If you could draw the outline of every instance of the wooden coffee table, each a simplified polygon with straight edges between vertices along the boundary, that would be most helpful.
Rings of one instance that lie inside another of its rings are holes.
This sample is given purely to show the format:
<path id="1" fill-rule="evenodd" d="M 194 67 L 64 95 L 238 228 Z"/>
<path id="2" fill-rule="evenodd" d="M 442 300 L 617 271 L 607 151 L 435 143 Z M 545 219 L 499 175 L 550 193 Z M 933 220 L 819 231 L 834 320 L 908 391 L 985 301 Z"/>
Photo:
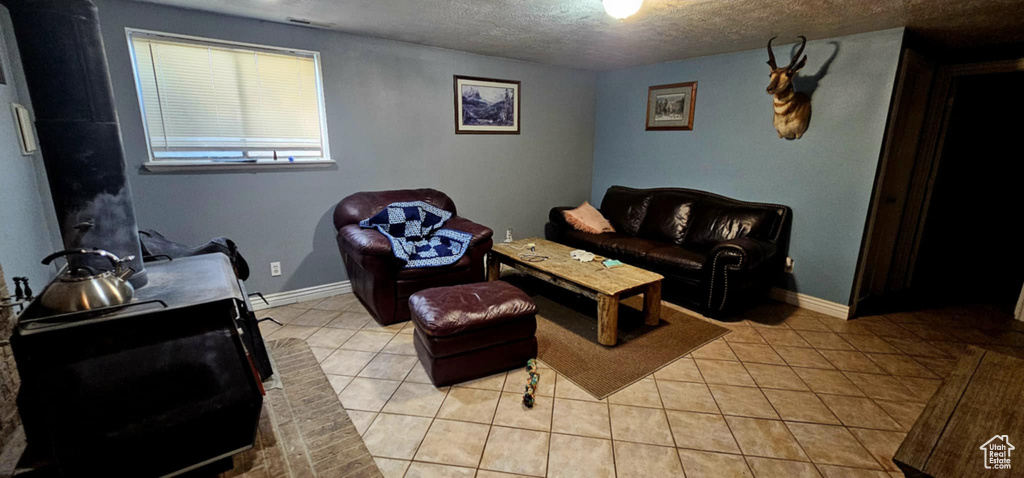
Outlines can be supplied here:
<path id="1" fill-rule="evenodd" d="M 499 279 L 501 263 L 519 271 L 565 289 L 575 292 L 597 301 L 598 309 L 598 341 L 603 345 L 616 346 L 619 302 L 621 298 L 644 293 L 644 304 L 643 308 L 645 323 L 649 325 L 657 325 L 660 319 L 661 303 L 661 283 L 664 276 L 629 265 L 607 268 L 599 261 L 584 263 L 571 259 L 570 254 L 573 248 L 539 238 L 527 238 L 508 243 L 495 244 L 488 255 L 488 280 Z M 530 243 L 536 244 L 535 254 L 548 257 L 544 261 L 532 262 L 521 255 L 530 252 L 526 245 Z"/>
<path id="2" fill-rule="evenodd" d="M 1019 455 L 1008 450 L 1010 446 L 1020 447 L 1022 442 L 1016 442 L 1024 436 L 1024 413 L 1020 405 L 1024 390 L 1024 361 L 1019 358 L 969 345 L 939 389 L 935 392 L 894 455 L 893 460 L 906 477 L 1018 477 L 1024 475 L 1019 465 Z M 997 462 L 985 463 L 988 458 L 1004 459 L 1007 466 L 1003 467 Z M 1004 451 L 984 449 L 991 444 L 1003 446 Z"/>

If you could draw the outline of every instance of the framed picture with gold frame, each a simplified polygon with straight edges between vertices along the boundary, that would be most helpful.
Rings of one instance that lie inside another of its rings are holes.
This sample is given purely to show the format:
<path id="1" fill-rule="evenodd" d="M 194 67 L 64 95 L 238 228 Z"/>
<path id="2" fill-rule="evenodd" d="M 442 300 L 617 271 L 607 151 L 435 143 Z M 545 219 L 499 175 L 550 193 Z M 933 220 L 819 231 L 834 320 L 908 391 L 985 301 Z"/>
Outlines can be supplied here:
<path id="1" fill-rule="evenodd" d="M 646 130 L 652 131 L 693 130 L 697 81 L 689 82 L 651 86 L 648 92 L 646 126 Z"/>

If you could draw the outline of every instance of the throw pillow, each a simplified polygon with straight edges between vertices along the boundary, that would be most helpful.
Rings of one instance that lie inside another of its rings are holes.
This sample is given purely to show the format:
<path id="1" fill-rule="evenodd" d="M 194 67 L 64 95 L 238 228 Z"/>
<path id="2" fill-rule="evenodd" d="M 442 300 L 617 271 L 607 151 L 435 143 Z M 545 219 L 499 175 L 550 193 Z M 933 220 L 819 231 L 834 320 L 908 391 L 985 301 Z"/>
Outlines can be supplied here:
<path id="1" fill-rule="evenodd" d="M 588 202 L 585 201 L 581 206 L 564 212 L 565 219 L 574 229 L 593 234 L 598 234 L 608 232 L 615 232 L 615 230 L 609 222 L 601 213 Z"/>

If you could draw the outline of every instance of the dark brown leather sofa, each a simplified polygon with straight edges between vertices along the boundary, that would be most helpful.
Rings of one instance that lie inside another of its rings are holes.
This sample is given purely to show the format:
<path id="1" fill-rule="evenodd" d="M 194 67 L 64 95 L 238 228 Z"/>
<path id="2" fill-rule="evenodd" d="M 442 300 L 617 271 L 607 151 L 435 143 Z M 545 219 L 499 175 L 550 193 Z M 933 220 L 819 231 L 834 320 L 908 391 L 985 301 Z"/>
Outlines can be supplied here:
<path id="1" fill-rule="evenodd" d="M 411 317 L 407 299 L 414 293 L 427 288 L 484 281 L 484 257 L 493 245 L 491 229 L 458 216 L 454 202 L 445 193 L 432 189 L 412 189 L 355 193 L 341 200 L 335 208 L 333 218 L 337 233 L 337 242 L 355 295 L 367 308 L 378 322 L 385 325 L 407 320 Z M 454 214 L 443 226 L 472 234 L 470 248 L 460 260 L 449 266 L 405 269 L 402 262 L 394 257 L 389 240 L 377 230 L 361 228 L 358 223 L 376 213 L 392 202 L 423 201 Z"/>
<path id="2" fill-rule="evenodd" d="M 783 272 L 793 211 L 784 205 L 745 202 L 697 190 L 677 188 L 636 189 L 613 185 L 607 191 L 599 209 L 616 229 L 616 233 L 590 234 L 573 229 L 565 220 L 563 212 L 571 208 L 557 207 L 551 210 L 545 232 L 549 240 L 586 250 L 664 275 L 663 294 L 670 299 L 709 316 L 721 317 L 737 310 L 750 298 L 766 293 Z"/>

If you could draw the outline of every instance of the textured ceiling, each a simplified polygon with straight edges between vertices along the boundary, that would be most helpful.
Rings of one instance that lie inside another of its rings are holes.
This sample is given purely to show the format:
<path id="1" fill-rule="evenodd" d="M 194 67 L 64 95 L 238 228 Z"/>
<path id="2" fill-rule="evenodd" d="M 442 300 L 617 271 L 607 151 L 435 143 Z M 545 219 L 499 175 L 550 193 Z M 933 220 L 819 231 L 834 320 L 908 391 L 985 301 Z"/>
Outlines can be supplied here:
<path id="1" fill-rule="evenodd" d="M 143 0 L 148 2 L 286 23 L 288 16 L 332 24 L 331 28 L 347 32 L 502 57 L 596 70 L 604 70 L 762 47 L 770 36 L 781 35 L 786 42 L 801 34 L 814 39 L 907 25 L 937 45 L 954 47 L 1024 41 L 1024 0 L 646 0 L 639 13 L 621 22 L 606 15 L 599 0 Z"/>

